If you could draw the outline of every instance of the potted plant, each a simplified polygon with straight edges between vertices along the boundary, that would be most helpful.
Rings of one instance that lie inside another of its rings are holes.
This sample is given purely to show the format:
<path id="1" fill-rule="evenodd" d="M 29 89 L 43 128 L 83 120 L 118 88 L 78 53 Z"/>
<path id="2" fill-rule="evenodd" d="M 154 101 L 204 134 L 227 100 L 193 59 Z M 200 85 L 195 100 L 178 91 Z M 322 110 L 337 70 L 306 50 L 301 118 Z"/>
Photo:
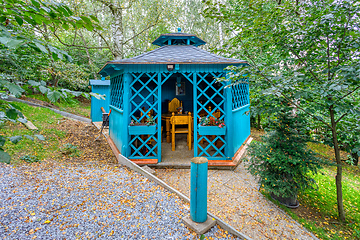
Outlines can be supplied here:
<path id="1" fill-rule="evenodd" d="M 223 120 L 212 117 L 201 117 L 199 121 L 198 127 L 199 131 L 199 135 L 225 135 L 226 131 L 226 127 L 225 124 Z"/>
<path id="2" fill-rule="evenodd" d="M 145 123 L 137 122 L 136 120 L 132 119 L 130 123 L 129 130 L 129 134 L 132 135 L 155 134 L 156 132 L 156 123 L 153 117 L 154 116 L 147 116 L 146 122 Z"/>
<path id="3" fill-rule="evenodd" d="M 316 187 L 316 183 L 308 173 L 316 173 L 321 166 L 322 161 L 310 150 L 307 147 L 307 143 L 311 140 L 305 125 L 305 118 L 300 115 L 294 115 L 289 107 L 285 107 L 275 115 L 275 119 L 270 126 L 271 130 L 262 138 L 262 142 L 253 142 L 248 149 L 250 158 L 248 168 L 250 173 L 258 177 L 262 189 L 269 193 L 271 197 L 277 200 L 282 204 L 290 208 L 296 208 L 299 204 L 297 197 L 298 192 L 304 189 Z"/>

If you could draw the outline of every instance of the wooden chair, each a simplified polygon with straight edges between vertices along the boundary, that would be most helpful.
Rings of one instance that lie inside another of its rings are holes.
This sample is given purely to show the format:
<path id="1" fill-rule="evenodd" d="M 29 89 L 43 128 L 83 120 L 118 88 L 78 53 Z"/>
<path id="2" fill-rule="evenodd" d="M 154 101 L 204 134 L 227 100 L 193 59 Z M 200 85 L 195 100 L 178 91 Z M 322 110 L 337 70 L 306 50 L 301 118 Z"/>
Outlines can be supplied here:
<path id="1" fill-rule="evenodd" d="M 176 98 L 175 98 L 169 102 L 168 105 L 168 111 L 171 113 L 177 112 L 178 111 L 177 108 L 182 107 L 182 102 L 180 101 Z"/>
<path id="2" fill-rule="evenodd" d="M 178 133 L 187 133 L 187 144 L 189 148 L 189 150 L 191 150 L 191 146 L 192 122 L 192 117 L 190 111 L 187 116 L 175 116 L 174 112 L 173 114 L 172 112 L 172 117 L 170 118 L 170 122 L 172 126 L 171 130 L 172 138 L 172 151 L 175 151 L 175 134 Z"/>
<path id="3" fill-rule="evenodd" d="M 221 115 L 221 113 L 219 109 L 217 109 L 216 112 L 213 113 L 213 116 L 218 119 L 220 119 Z"/>

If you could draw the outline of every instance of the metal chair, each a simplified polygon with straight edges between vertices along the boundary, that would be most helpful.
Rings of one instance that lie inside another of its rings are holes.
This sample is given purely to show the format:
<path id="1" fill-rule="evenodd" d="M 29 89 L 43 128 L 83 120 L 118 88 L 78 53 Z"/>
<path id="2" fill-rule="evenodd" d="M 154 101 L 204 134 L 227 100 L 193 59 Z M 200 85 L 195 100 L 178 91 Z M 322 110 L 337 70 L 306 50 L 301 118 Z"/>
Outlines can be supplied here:
<path id="1" fill-rule="evenodd" d="M 192 117 L 190 111 L 187 116 L 176 116 L 173 112 L 171 117 L 170 122 L 172 126 L 171 130 L 172 138 L 172 151 L 175 151 L 175 134 L 178 133 L 187 133 L 187 144 L 189 148 L 189 150 L 191 150 L 191 146 L 192 124 Z"/>

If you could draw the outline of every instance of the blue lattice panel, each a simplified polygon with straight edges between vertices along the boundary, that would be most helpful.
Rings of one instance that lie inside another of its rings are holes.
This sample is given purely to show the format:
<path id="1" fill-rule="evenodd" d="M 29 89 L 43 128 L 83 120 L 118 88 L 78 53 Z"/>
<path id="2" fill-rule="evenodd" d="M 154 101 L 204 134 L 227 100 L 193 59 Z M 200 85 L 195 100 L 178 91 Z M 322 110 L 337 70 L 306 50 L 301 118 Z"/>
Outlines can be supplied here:
<path id="1" fill-rule="evenodd" d="M 210 159 L 213 158 L 217 158 L 224 159 L 227 157 L 225 151 L 226 146 L 227 146 L 226 142 L 225 137 L 224 135 L 220 136 L 214 135 L 202 135 L 204 136 L 199 136 L 198 141 L 198 156 L 201 156 L 206 157 Z"/>
<path id="2" fill-rule="evenodd" d="M 232 109 L 234 110 L 249 104 L 249 85 L 246 83 L 244 83 L 241 81 L 242 82 L 238 82 L 232 85 L 231 91 L 232 93 L 232 98 L 233 102 Z"/>
<path id="3" fill-rule="evenodd" d="M 123 104 L 124 86 L 123 75 L 119 75 L 117 76 L 112 78 L 111 81 L 111 91 L 110 89 L 111 99 L 110 104 L 115 107 L 121 110 L 123 109 Z"/>
<path id="4" fill-rule="evenodd" d="M 129 86 L 129 108 L 129 122 L 133 122 L 135 125 L 140 124 L 146 125 L 147 119 L 151 116 L 157 124 L 160 115 L 158 107 L 159 106 L 159 101 L 158 73 L 133 73 L 132 75 L 133 79 Z M 130 138 L 129 149 L 129 158 L 134 159 L 139 159 L 158 158 L 158 131 L 155 126 L 147 127 L 146 128 L 153 130 L 145 133 L 139 131 L 129 131 Z"/>
<path id="5" fill-rule="evenodd" d="M 224 86 L 222 82 L 217 82 L 216 79 L 224 76 L 224 73 L 212 73 L 201 73 L 197 74 L 197 109 L 196 115 L 202 117 L 214 117 L 216 113 L 220 115 L 219 118 L 226 121 L 225 101 L 226 99 L 224 92 Z M 210 159 L 222 159 L 226 158 L 226 149 L 227 144 L 226 142 L 225 133 L 222 135 L 198 135 L 196 140 L 197 144 L 197 156 L 204 156 Z M 199 126 L 197 126 L 198 130 L 199 133 Z"/>
<path id="6" fill-rule="evenodd" d="M 153 134 L 151 135 L 130 135 L 130 139 L 131 139 L 129 143 L 130 152 L 129 159 L 145 159 L 158 158 L 158 149 L 157 134 Z"/>

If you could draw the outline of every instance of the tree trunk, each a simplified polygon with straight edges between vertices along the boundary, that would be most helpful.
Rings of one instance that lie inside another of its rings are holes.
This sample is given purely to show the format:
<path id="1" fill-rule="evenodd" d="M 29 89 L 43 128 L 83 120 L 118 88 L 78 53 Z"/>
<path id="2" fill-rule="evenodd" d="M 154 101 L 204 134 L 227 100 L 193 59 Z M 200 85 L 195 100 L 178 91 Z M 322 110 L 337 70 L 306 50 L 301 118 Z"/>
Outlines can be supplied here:
<path id="1" fill-rule="evenodd" d="M 343 203 L 342 184 L 342 164 L 340 156 L 340 151 L 337 138 L 336 127 L 335 114 L 332 105 L 329 110 L 330 110 L 331 126 L 333 141 L 336 160 L 337 166 L 336 184 L 337 194 L 337 203 L 339 218 L 340 221 L 345 221 L 345 215 Z"/>
<path id="2" fill-rule="evenodd" d="M 113 28 L 113 47 L 114 45 L 113 51 L 114 59 L 122 59 L 123 57 L 123 40 L 124 42 L 122 19 L 122 9 L 120 8 L 113 8 L 112 11 L 114 19 Z"/>
<path id="3" fill-rule="evenodd" d="M 260 130 L 261 128 L 261 116 L 259 113 L 257 116 L 257 129 Z"/>

